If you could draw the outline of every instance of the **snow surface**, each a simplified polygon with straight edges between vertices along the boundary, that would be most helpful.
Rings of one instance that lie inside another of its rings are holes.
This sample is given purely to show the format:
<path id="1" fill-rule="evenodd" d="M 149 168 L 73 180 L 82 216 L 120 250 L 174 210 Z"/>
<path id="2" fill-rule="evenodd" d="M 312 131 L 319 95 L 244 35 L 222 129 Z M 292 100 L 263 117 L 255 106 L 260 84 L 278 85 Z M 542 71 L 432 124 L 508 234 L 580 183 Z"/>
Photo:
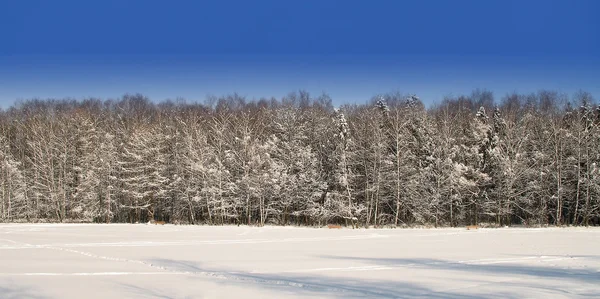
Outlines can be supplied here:
<path id="1" fill-rule="evenodd" d="M 478 298 L 482 297 L 523 298 L 559 298 L 600 297 L 600 228 L 562 228 L 528 229 L 510 228 L 469 230 L 463 229 L 343 229 L 339 230 L 287 227 L 233 227 L 129 225 L 121 224 L 101 225 L 83 224 L 2 224 L 0 228 L 0 298 L 300 298 L 399 298 L 411 297 L 434 298 Z"/>

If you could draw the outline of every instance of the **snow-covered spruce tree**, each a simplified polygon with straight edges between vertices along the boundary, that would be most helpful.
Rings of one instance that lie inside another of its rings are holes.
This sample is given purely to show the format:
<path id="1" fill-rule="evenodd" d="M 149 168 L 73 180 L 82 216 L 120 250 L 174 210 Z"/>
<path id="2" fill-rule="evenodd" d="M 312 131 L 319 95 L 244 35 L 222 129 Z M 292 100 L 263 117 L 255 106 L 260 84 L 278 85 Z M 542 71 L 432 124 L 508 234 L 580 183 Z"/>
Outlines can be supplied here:
<path id="1" fill-rule="evenodd" d="M 74 200 L 72 212 L 76 218 L 86 221 L 98 221 L 102 214 L 102 210 L 107 211 L 106 207 L 101 200 L 100 193 L 101 178 L 100 170 L 103 166 L 98 150 L 100 143 L 99 139 L 102 133 L 99 132 L 98 124 L 88 115 L 83 115 L 79 113 L 74 116 L 74 124 L 76 131 L 76 154 L 74 170 L 75 173 Z"/>
<path id="2" fill-rule="evenodd" d="M 592 157 L 594 157 L 591 167 L 590 174 L 590 198 L 591 196 L 590 214 L 591 222 L 588 224 L 600 225 L 600 147 L 596 146 L 597 147 L 592 147 Z M 591 144 L 600 144 L 600 105 L 596 104 L 595 117 L 593 130 Z"/>
<path id="3" fill-rule="evenodd" d="M 512 222 L 529 225 L 538 225 L 548 223 L 550 215 L 554 214 L 549 203 L 554 202 L 557 191 L 557 176 L 554 175 L 555 171 L 556 152 L 553 144 L 554 130 L 552 116 L 556 111 L 557 94 L 543 91 L 538 94 L 529 95 L 526 99 L 526 104 L 524 108 L 524 115 L 521 122 L 526 134 L 523 138 L 524 155 L 523 159 L 524 169 L 519 187 L 521 191 L 514 204 L 515 208 L 513 212 L 515 218 Z"/>
<path id="4" fill-rule="evenodd" d="M 504 152 L 502 148 L 505 131 L 506 127 L 506 123 L 502 117 L 500 109 L 496 106 L 493 111 L 493 115 L 489 121 L 490 127 L 487 136 L 488 139 L 486 147 L 484 148 L 485 168 L 482 170 L 489 176 L 490 180 L 489 184 L 485 186 L 485 193 L 486 199 L 482 204 L 481 214 L 486 222 L 499 224 L 501 216 L 503 213 L 506 190 L 502 190 L 505 170 L 505 159 Z"/>
<path id="5" fill-rule="evenodd" d="M 398 226 L 400 222 L 406 223 L 407 210 L 406 207 L 406 200 L 408 197 L 406 185 L 407 172 L 411 170 L 411 163 L 406 163 L 404 159 L 407 157 L 407 151 L 409 144 L 408 134 L 405 127 L 407 115 L 401 107 L 396 106 L 390 113 L 391 116 L 389 122 L 388 130 L 390 138 L 389 148 L 390 148 L 388 161 L 392 161 L 393 170 L 389 173 L 390 177 L 385 178 L 393 183 L 394 207 L 394 226 Z"/>
<path id="6" fill-rule="evenodd" d="M 231 123 L 232 115 L 228 113 L 222 112 L 212 117 L 208 124 L 207 145 L 209 148 L 205 162 L 201 164 L 196 164 L 197 170 L 204 175 L 201 195 L 206 198 L 207 206 L 208 222 L 222 224 L 232 222 L 240 223 L 240 217 L 238 203 L 235 197 L 237 190 L 234 180 L 231 166 L 235 160 L 231 153 L 229 140 L 232 130 Z"/>
<path id="7" fill-rule="evenodd" d="M 133 222 L 146 221 L 148 212 L 161 214 L 163 211 L 159 209 L 163 206 L 163 201 L 167 199 L 166 188 L 168 181 L 166 174 L 165 136 L 161 131 L 147 124 L 138 124 L 126 131 L 123 142 L 120 147 L 117 164 L 121 186 L 121 196 L 120 209 L 127 211 L 128 221 Z M 159 210 L 154 210 L 156 206 Z"/>
<path id="8" fill-rule="evenodd" d="M 351 184 L 351 170 L 349 164 L 349 152 L 352 141 L 350 137 L 350 132 L 347 120 L 343 112 L 339 109 L 334 113 L 333 123 L 335 130 L 333 136 L 333 151 L 331 154 L 333 165 L 331 181 L 328 182 L 330 191 L 325 198 L 324 207 L 325 214 L 321 216 L 324 221 L 336 221 L 343 220 L 347 223 L 349 221 L 354 221 L 354 212 L 355 206 L 353 202 Z"/>
<path id="9" fill-rule="evenodd" d="M 191 115 L 176 117 L 178 134 L 180 137 L 174 145 L 172 143 L 174 154 L 178 163 L 174 165 L 175 169 L 174 177 L 171 183 L 171 188 L 177 199 L 175 210 L 177 215 L 171 215 L 174 219 L 185 220 L 192 225 L 204 219 L 212 221 L 214 203 L 211 201 L 211 196 L 206 196 L 201 192 L 206 185 L 207 175 L 208 169 L 206 168 L 208 159 L 210 155 L 206 131 L 199 122 L 196 116 Z"/>
<path id="10" fill-rule="evenodd" d="M 435 168 L 441 165 L 438 157 L 435 156 L 435 147 L 432 123 L 427 114 L 419 98 L 413 95 L 407 98 L 405 106 L 406 113 L 410 115 L 406 124 L 407 134 L 409 138 L 408 151 L 405 157 L 412 168 L 411 172 L 407 173 L 406 189 L 408 193 L 408 198 L 407 207 L 410 211 L 411 221 L 421 224 L 429 224 L 427 223 L 439 224 L 439 208 L 443 201 L 441 194 L 436 189 L 439 172 L 439 170 Z"/>
<path id="11" fill-rule="evenodd" d="M 322 189 L 313 191 L 320 193 L 319 199 L 315 201 L 315 206 L 306 211 L 311 225 L 319 225 L 326 221 L 335 217 L 345 218 L 349 215 L 337 216 L 332 208 L 330 197 L 332 192 L 336 192 L 336 197 L 339 197 L 339 184 L 337 183 L 339 178 L 339 155 L 333 153 L 338 153 L 340 140 L 338 134 L 340 130 L 336 123 L 335 112 L 332 107 L 319 105 L 315 105 L 313 108 L 303 111 L 303 117 L 306 122 L 307 129 L 304 133 L 308 136 L 306 142 L 311 148 L 317 160 L 318 169 L 317 172 L 319 178 L 315 178 L 324 185 Z M 347 197 L 346 200 L 342 199 L 342 203 L 348 206 Z"/>
<path id="12" fill-rule="evenodd" d="M 462 127 L 454 123 L 461 117 L 461 111 L 454 110 L 448 102 L 433 111 L 431 121 L 434 123 L 433 132 L 440 132 L 432 135 L 434 145 L 432 151 L 432 162 L 429 168 L 430 175 L 432 182 L 433 194 L 432 199 L 435 209 L 433 214 L 436 224 L 453 226 L 464 223 L 464 213 L 462 213 L 462 197 L 460 185 L 462 174 L 455 166 L 456 161 L 460 161 L 460 148 L 458 144 L 459 136 L 462 135 Z"/>
<path id="13" fill-rule="evenodd" d="M 492 192 L 493 205 L 491 212 L 496 213 L 489 216 L 496 216 L 496 222 L 500 225 L 509 225 L 513 223 L 512 219 L 516 206 L 520 206 L 515 202 L 522 196 L 523 190 L 527 189 L 523 180 L 526 175 L 527 168 L 526 142 L 531 139 L 532 132 L 528 131 L 527 127 L 519 115 L 519 110 L 513 106 L 514 98 L 510 97 L 505 99 L 498 111 L 494 115 L 494 136 L 498 139 L 491 157 L 496 166 L 493 170 L 492 174 L 494 183 L 494 188 Z"/>
<path id="14" fill-rule="evenodd" d="M 469 125 L 469 130 L 462 143 L 461 156 L 460 162 L 456 164 L 455 169 L 460 175 L 458 188 L 463 196 L 463 202 L 466 214 L 466 221 L 472 224 L 476 224 L 480 221 L 479 217 L 482 212 L 482 208 L 486 206 L 489 199 L 487 192 L 489 188 L 491 179 L 486 172 L 489 161 L 489 154 L 491 125 L 489 125 L 487 113 L 483 107 L 480 107 Z"/>
<path id="15" fill-rule="evenodd" d="M 27 166 L 30 167 L 27 179 L 31 181 L 31 195 L 36 213 L 35 218 L 43 220 L 58 221 L 63 221 L 70 216 L 71 192 L 69 186 L 72 186 L 74 177 L 72 169 L 74 156 L 73 135 L 67 125 L 68 118 L 56 111 L 51 105 L 46 112 L 33 115 L 25 122 L 26 129 L 28 133 L 27 140 Z"/>
<path id="16" fill-rule="evenodd" d="M 92 115 L 79 113 L 74 118 L 77 137 L 75 148 L 74 170 L 75 180 L 73 195 L 74 202 L 71 211 L 73 217 L 86 221 L 105 222 L 110 223 L 114 215 L 114 198 L 116 178 L 114 172 L 116 165 L 116 155 L 115 136 L 107 131 L 101 120 L 101 115 Z"/>
<path id="17" fill-rule="evenodd" d="M 379 169 L 382 151 L 381 121 L 381 115 L 378 110 L 377 106 L 373 107 L 365 107 L 359 108 L 349 113 L 352 126 L 350 129 L 354 139 L 359 141 L 354 143 L 352 156 L 345 155 L 347 165 L 352 166 L 352 180 L 349 176 L 348 185 L 352 186 L 352 193 L 355 203 L 361 203 L 366 207 L 364 215 L 358 215 L 361 220 L 368 226 L 373 223 L 376 209 L 375 205 L 379 200 L 380 193 L 379 182 L 380 177 Z"/>
<path id="18" fill-rule="evenodd" d="M 576 127 L 578 130 L 579 159 L 578 160 L 580 169 L 579 173 L 578 188 L 578 193 L 576 207 L 576 215 L 581 215 L 581 222 L 585 225 L 589 225 L 589 221 L 594 211 L 592 196 L 595 184 L 592 180 L 592 173 L 595 167 L 593 163 L 599 159 L 593 156 L 594 152 L 598 147 L 598 143 L 594 141 L 595 125 L 596 127 L 593 103 L 593 99 L 589 93 L 580 92 L 576 95 L 577 101 L 581 103 L 579 111 L 579 121 L 580 125 Z M 581 207 L 579 201 L 581 201 Z"/>
<path id="19" fill-rule="evenodd" d="M 28 133 L 26 124 L 27 120 L 26 114 L 18 110 L 13 110 L 8 113 L 2 113 L 4 122 L 2 122 L 3 128 L 2 132 L 10 147 L 4 149 L 11 151 L 14 160 L 20 164 L 19 168 L 22 176 L 23 194 L 23 208 L 17 219 L 17 214 L 11 213 L 11 218 L 15 221 L 37 221 L 37 212 L 34 200 L 31 196 L 32 194 L 31 185 L 34 183 L 29 179 L 31 171 L 28 162 Z"/>
<path id="20" fill-rule="evenodd" d="M 574 126 L 577 127 L 577 111 L 573 109 L 571 103 L 567 102 L 564 108 L 561 116 L 557 118 L 558 127 L 555 131 L 555 137 L 553 141 L 555 152 L 554 156 L 557 165 L 556 169 L 557 183 L 557 193 L 555 206 L 556 210 L 555 223 L 559 221 L 565 224 L 571 224 L 573 220 L 573 216 L 577 195 L 577 182 L 579 179 L 579 167 L 577 163 L 579 154 L 579 148 L 572 145 L 577 144 L 577 135 L 573 135 Z"/>
<path id="21" fill-rule="evenodd" d="M 155 217 L 172 223 L 190 219 L 190 210 L 188 198 L 186 191 L 186 183 L 184 179 L 187 160 L 188 158 L 184 141 L 185 135 L 185 130 L 182 125 L 181 116 L 178 111 L 167 112 L 174 109 L 169 107 L 167 111 L 162 111 L 159 123 L 160 129 L 164 138 L 164 147 L 162 151 L 165 157 L 164 176 L 167 181 L 163 185 L 165 197 L 159 206 L 155 206 Z"/>
<path id="22" fill-rule="evenodd" d="M 470 224 L 473 220 L 473 204 L 480 190 L 479 184 L 482 175 L 476 170 L 479 166 L 479 143 L 474 139 L 473 126 L 480 121 L 473 117 L 474 111 L 477 111 L 476 105 L 473 99 L 469 97 L 459 97 L 457 98 L 446 98 L 437 115 L 438 132 L 442 135 L 435 140 L 434 157 L 436 184 L 440 199 L 439 210 L 446 211 L 444 217 L 451 226 Z"/>
<path id="23" fill-rule="evenodd" d="M 450 175 L 453 169 L 453 162 L 454 152 L 456 149 L 453 129 L 450 125 L 450 113 L 448 105 L 437 107 L 438 108 L 431 111 L 430 120 L 432 124 L 433 131 L 441 133 L 433 135 L 433 147 L 432 154 L 435 158 L 431 166 L 432 171 L 431 176 L 436 189 L 435 189 L 436 212 L 434 216 L 436 224 L 454 226 L 454 215 L 456 208 L 454 200 L 452 197 L 452 187 Z"/>
<path id="24" fill-rule="evenodd" d="M 273 134 L 268 141 L 269 148 L 271 177 L 277 181 L 274 187 L 274 207 L 279 213 L 279 223 L 285 225 L 291 222 L 297 224 L 309 224 L 318 213 L 320 207 L 319 202 L 322 190 L 325 190 L 326 186 L 323 181 L 319 180 L 318 165 L 318 160 L 308 141 L 308 123 L 304 115 L 299 109 L 292 106 L 286 106 L 274 111 L 272 129 Z"/>
<path id="25" fill-rule="evenodd" d="M 276 219 L 280 217 L 281 210 L 276 208 L 276 199 L 280 199 L 283 195 L 280 192 L 281 182 L 284 169 L 284 165 L 273 159 L 271 155 L 274 151 L 277 140 L 273 139 L 263 141 L 258 139 L 258 136 L 252 138 L 252 132 L 248 131 L 242 131 L 241 137 L 236 137 L 231 153 L 233 154 L 233 165 L 237 175 L 236 185 L 238 185 L 236 197 L 242 208 L 244 216 L 244 223 L 249 225 L 256 224 L 261 226 L 265 224 L 269 217 Z"/>
<path id="26" fill-rule="evenodd" d="M 380 97 L 376 104 L 374 114 L 375 112 L 374 122 L 371 126 L 373 133 L 374 141 L 371 146 L 372 160 L 374 165 L 372 174 L 375 200 L 373 206 L 373 223 L 377 226 L 390 222 L 394 217 L 395 212 L 391 208 L 394 203 L 395 196 L 394 179 L 394 163 L 396 155 L 392 152 L 393 144 L 390 138 L 391 128 L 390 110 L 385 98 Z"/>
<path id="27" fill-rule="evenodd" d="M 387 103 L 388 99 L 394 100 L 395 95 L 378 96 L 373 101 L 374 107 L 356 108 L 352 114 L 352 131 L 355 138 L 353 155 L 350 163 L 353 170 L 352 183 L 357 204 L 364 207 L 365 215 L 360 215 L 360 219 L 365 219 L 366 225 L 380 225 L 390 223 L 398 224 L 401 198 L 408 198 L 405 193 L 405 177 L 402 172 L 408 164 L 400 161 L 406 148 L 405 122 L 404 118 L 406 114 L 396 104 L 391 110 Z"/>
<path id="28" fill-rule="evenodd" d="M 577 224 L 584 222 L 584 218 L 587 195 L 587 187 L 589 175 L 593 161 L 592 149 L 589 144 L 592 138 L 593 123 L 588 116 L 593 113 L 593 109 L 588 106 L 585 97 L 574 100 L 580 104 L 580 109 L 574 109 L 569 101 L 564 110 L 564 114 L 561 118 L 560 136 L 557 136 L 555 143 L 562 145 L 559 149 L 561 153 L 560 158 L 555 160 L 560 163 L 560 172 L 556 170 L 557 176 L 560 176 L 560 187 L 557 193 L 561 197 L 555 196 L 556 202 L 556 219 L 560 214 L 563 222 Z"/>
<path id="29" fill-rule="evenodd" d="M 253 115 L 246 111 L 238 111 L 233 119 L 232 129 L 229 133 L 228 142 L 229 149 L 226 153 L 226 159 L 230 162 L 231 170 L 236 188 L 235 192 L 236 206 L 243 216 L 243 219 L 239 219 L 240 223 L 249 224 L 255 223 L 259 216 L 259 204 L 257 204 L 263 194 L 259 177 L 263 168 L 261 159 L 262 151 L 261 147 L 265 123 L 263 119 L 264 115 L 258 113 Z"/>

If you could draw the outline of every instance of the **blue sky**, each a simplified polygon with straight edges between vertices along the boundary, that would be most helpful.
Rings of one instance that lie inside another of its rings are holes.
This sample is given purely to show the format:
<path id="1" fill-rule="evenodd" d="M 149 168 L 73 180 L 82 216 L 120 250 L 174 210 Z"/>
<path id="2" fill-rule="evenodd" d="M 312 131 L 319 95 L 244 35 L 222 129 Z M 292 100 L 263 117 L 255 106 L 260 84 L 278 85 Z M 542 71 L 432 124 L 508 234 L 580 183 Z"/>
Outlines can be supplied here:
<path id="1" fill-rule="evenodd" d="M 0 0 L 0 105 L 6 107 L 17 99 L 36 97 L 86 97 L 115 98 L 127 93 L 142 93 L 157 101 L 178 97 L 202 101 L 209 95 L 221 95 L 236 92 L 249 98 L 280 97 L 294 90 L 305 89 L 316 95 L 327 91 L 336 104 L 362 102 L 379 93 L 398 91 L 417 94 L 428 103 L 438 102 L 446 95 L 469 94 L 474 88 L 487 88 L 499 98 L 508 92 L 534 92 L 543 88 L 572 93 L 580 89 L 589 91 L 598 99 L 600 95 L 600 30 L 600 1 L 573 0 L 569 1 L 492 1 L 448 0 L 402 1 L 398 0 L 346 1 L 321 0 L 289 1 L 256 0 L 252 1 L 133 1 L 66 1 Z"/>

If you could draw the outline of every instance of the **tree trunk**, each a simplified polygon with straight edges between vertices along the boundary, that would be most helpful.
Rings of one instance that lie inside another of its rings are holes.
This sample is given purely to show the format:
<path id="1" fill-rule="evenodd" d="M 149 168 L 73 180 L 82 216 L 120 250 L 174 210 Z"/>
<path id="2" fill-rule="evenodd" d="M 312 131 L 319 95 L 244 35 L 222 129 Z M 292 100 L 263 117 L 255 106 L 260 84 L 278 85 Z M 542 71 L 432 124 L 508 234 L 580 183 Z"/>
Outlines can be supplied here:
<path id="1" fill-rule="evenodd" d="M 578 224 L 578 215 L 580 196 L 580 185 L 581 177 L 580 179 L 581 151 L 581 133 L 579 133 L 578 136 L 578 152 L 577 169 L 577 173 L 576 180 L 577 178 L 576 191 L 576 202 L 574 215 L 573 224 L 576 225 Z"/>

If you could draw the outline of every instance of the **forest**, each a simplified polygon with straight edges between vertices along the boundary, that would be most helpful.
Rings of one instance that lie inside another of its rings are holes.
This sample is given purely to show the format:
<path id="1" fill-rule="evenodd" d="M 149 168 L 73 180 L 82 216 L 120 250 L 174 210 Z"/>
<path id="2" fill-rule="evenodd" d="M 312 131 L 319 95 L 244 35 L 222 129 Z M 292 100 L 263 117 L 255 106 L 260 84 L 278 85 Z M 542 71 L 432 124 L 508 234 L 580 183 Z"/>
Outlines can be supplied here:
<path id="1" fill-rule="evenodd" d="M 347 104 L 335 109 L 328 94 L 313 96 L 304 91 L 294 92 L 280 99 L 270 98 L 248 100 L 236 94 L 209 98 L 203 103 L 172 100 L 157 103 L 140 94 L 127 95 L 115 100 L 87 99 L 43 99 L 22 100 L 0 112 L 0 222 L 63 222 L 142 223 L 153 219 L 179 224 L 236 225 L 296 225 L 317 226 L 331 223 L 360 227 L 462 226 L 475 224 L 492 226 L 599 225 L 600 218 L 600 108 L 589 93 L 581 91 L 571 95 L 545 90 L 530 94 L 508 94 L 497 100 L 489 90 L 475 90 L 470 95 L 450 96 L 428 107 L 415 95 L 396 93 L 375 96 L 364 104 Z"/>

